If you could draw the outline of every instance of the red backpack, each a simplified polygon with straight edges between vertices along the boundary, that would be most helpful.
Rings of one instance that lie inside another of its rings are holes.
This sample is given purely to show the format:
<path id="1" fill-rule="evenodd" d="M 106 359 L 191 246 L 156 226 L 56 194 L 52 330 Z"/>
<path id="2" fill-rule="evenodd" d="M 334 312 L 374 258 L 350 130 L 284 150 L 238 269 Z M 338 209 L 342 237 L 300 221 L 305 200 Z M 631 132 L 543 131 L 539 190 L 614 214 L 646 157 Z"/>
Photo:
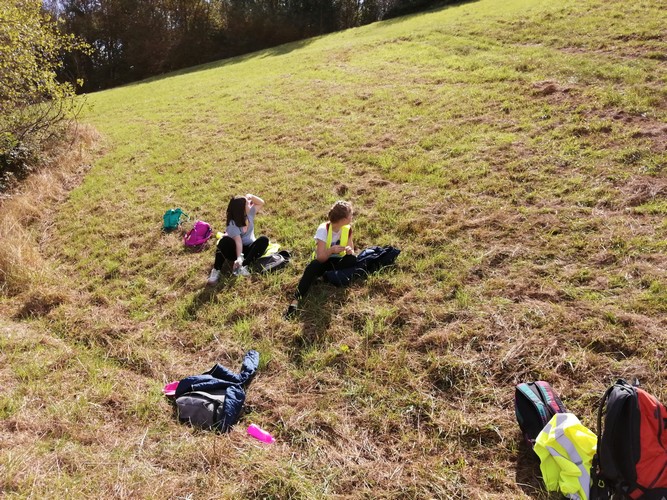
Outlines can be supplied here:
<path id="1" fill-rule="evenodd" d="M 615 493 L 623 499 L 633 499 L 652 500 L 667 499 L 667 409 L 654 397 L 642 389 L 629 384 L 624 380 L 620 379 L 604 393 L 598 411 L 598 445 L 591 472 L 591 500 L 608 499 Z M 601 425 L 604 412 L 604 427 Z"/>
<path id="2" fill-rule="evenodd" d="M 184 237 L 184 242 L 185 246 L 199 250 L 201 250 L 206 243 L 212 236 L 212 227 L 206 222 L 199 220 L 195 222 L 193 227 Z"/>

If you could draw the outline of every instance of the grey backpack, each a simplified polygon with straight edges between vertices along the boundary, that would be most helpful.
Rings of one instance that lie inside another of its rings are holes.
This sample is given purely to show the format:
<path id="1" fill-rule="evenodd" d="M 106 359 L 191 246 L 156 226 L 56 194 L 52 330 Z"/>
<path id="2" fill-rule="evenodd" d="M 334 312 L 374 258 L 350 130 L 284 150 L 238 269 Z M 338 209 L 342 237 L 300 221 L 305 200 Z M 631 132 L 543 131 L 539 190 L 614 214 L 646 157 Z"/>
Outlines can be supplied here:
<path id="1" fill-rule="evenodd" d="M 285 267 L 289 263 L 291 256 L 289 252 L 285 250 L 266 256 L 261 257 L 254 262 L 254 265 L 257 270 L 262 273 L 266 273 L 279 270 Z"/>
<path id="2" fill-rule="evenodd" d="M 199 391 L 193 391 L 184 394 L 176 399 L 178 418 L 180 422 L 187 423 L 195 427 L 206 429 L 221 429 L 224 425 L 225 416 L 224 409 L 225 396 L 224 391 L 207 392 Z"/>

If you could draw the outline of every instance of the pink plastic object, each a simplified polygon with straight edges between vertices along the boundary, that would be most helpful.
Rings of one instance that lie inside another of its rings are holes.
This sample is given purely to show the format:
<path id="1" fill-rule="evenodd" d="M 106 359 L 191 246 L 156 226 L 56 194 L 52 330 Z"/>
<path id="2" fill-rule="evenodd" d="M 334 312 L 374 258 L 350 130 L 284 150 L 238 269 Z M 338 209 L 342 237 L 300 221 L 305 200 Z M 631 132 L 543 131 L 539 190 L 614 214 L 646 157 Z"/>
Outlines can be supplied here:
<path id="1" fill-rule="evenodd" d="M 170 383 L 169 383 L 164 386 L 163 391 L 164 395 L 168 397 L 175 396 L 175 392 L 177 387 L 179 383 L 179 381 L 175 381 Z"/>
<path id="2" fill-rule="evenodd" d="M 260 427 L 255 424 L 250 424 L 247 430 L 248 434 L 257 439 L 263 442 L 268 443 L 272 443 L 276 440 L 271 436 L 271 434 L 266 431 L 262 430 Z"/>

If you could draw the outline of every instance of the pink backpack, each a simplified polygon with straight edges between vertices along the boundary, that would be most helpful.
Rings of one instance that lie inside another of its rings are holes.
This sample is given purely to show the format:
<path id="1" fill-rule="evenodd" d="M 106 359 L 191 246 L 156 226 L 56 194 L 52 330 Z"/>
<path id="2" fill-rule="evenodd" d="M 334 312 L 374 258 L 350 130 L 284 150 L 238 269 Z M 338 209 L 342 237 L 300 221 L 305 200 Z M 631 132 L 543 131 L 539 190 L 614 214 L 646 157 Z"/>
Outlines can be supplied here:
<path id="1" fill-rule="evenodd" d="M 193 227 L 184 237 L 184 246 L 191 248 L 201 249 L 212 236 L 212 227 L 206 222 L 199 220 L 195 222 Z"/>

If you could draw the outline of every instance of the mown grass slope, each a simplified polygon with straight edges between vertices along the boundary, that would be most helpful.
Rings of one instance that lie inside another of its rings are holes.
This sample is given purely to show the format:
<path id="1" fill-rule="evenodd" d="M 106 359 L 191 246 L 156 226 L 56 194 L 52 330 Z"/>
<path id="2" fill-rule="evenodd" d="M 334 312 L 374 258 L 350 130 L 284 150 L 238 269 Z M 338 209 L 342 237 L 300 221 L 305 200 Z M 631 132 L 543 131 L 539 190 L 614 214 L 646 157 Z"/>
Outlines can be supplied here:
<path id="1" fill-rule="evenodd" d="M 645 388 L 666 402 L 667 290 L 667 153 L 667 6 L 664 1 L 494 1 L 479 0 L 284 46 L 88 96 L 89 109 L 84 119 L 104 137 L 97 160 L 65 203 L 29 225 L 49 273 L 35 272 L 31 283 L 1 300 L 8 317 L 0 327 L 0 426 L 0 486 L 8 496 L 158 498 L 318 498 L 327 497 L 546 498 L 531 452 L 522 446 L 512 407 L 516 382 L 547 379 L 586 426 L 594 430 L 597 398 L 618 377 L 639 378 Z M 251 191 L 267 201 L 256 229 L 293 252 L 293 264 L 281 273 L 244 279 L 225 278 L 213 289 L 204 287 L 214 252 L 186 253 L 178 234 L 160 234 L 163 211 L 176 206 L 221 230 L 228 197 Z M 396 267 L 346 289 L 317 286 L 296 322 L 281 319 L 312 248 L 312 235 L 335 199 L 350 199 L 356 208 L 355 239 L 358 247 L 392 244 L 403 250 Z M 251 347 L 261 352 L 262 366 L 248 393 L 247 414 L 229 435 L 217 436 L 178 425 L 160 391 L 164 383 L 209 369 L 216 361 L 236 370 Z M 278 442 L 267 448 L 244 434 L 252 421 L 272 432 Z"/>

